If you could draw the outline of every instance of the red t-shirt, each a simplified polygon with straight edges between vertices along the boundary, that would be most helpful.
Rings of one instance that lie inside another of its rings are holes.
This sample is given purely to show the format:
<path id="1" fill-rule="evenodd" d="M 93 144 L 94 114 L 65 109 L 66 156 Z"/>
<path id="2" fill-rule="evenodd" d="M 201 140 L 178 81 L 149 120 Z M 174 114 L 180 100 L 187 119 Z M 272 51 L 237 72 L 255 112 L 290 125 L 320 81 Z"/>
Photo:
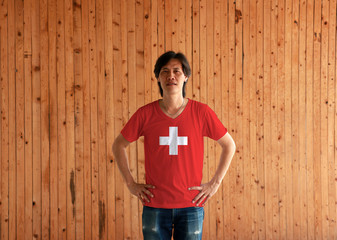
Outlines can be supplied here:
<path id="1" fill-rule="evenodd" d="M 167 116 L 161 109 L 158 101 L 153 102 L 140 108 L 136 112 L 127 123 L 121 132 L 125 139 L 130 142 L 137 140 L 140 136 L 144 136 L 145 160 L 146 183 L 155 186 L 155 189 L 150 189 L 154 196 L 146 206 L 160 208 L 182 208 L 196 206 L 192 201 L 199 191 L 191 191 L 187 188 L 194 186 L 200 186 L 202 180 L 203 158 L 204 145 L 203 144 L 203 137 L 206 136 L 212 139 L 217 140 L 226 134 L 227 130 L 219 120 L 214 112 L 205 104 L 193 100 L 189 100 L 184 110 L 177 118 L 173 119 Z"/>

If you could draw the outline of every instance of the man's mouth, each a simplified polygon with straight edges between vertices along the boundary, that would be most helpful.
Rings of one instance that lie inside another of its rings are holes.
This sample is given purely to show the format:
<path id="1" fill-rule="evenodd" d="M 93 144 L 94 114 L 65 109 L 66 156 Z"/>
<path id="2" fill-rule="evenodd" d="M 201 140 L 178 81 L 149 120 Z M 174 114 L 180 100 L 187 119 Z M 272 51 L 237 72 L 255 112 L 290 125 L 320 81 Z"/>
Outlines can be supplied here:
<path id="1" fill-rule="evenodd" d="M 178 85 L 175 83 L 168 83 L 165 85 L 170 86 Z"/>

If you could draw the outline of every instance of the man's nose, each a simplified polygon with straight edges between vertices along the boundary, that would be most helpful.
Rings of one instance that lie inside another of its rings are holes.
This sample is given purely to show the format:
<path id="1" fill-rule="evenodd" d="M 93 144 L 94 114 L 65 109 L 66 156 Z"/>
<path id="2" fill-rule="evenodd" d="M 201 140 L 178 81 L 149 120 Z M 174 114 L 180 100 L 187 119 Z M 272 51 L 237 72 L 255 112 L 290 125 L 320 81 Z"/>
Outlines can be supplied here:
<path id="1" fill-rule="evenodd" d="M 173 79 L 175 76 L 173 71 L 170 71 L 168 77 L 169 79 Z"/>

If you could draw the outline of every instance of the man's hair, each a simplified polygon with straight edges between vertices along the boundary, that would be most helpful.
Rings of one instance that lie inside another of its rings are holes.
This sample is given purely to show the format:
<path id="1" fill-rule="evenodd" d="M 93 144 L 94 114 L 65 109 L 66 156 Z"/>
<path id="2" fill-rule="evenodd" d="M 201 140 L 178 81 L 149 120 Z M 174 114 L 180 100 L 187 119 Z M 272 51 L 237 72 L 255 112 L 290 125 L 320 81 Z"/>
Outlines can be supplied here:
<path id="1" fill-rule="evenodd" d="M 154 72 L 155 76 L 158 80 L 159 77 L 159 74 L 161 70 L 161 68 L 167 64 L 171 59 L 176 59 L 180 61 L 184 75 L 188 78 L 191 76 L 191 69 L 188 61 L 184 54 L 180 53 L 181 52 L 176 53 L 173 51 L 168 51 L 161 55 L 157 60 L 154 68 Z M 158 82 L 158 84 L 161 96 L 163 97 L 163 90 L 159 81 Z M 183 96 L 184 98 L 186 94 L 185 89 L 186 82 L 184 82 L 183 87 Z"/>

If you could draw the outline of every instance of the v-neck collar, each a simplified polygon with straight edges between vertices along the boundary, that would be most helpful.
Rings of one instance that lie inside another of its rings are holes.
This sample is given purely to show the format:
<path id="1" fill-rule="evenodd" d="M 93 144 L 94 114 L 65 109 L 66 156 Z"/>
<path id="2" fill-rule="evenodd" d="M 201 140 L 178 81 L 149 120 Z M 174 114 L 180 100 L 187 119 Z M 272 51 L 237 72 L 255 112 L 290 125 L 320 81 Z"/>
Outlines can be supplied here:
<path id="1" fill-rule="evenodd" d="M 182 117 L 189 106 L 190 104 L 190 100 L 191 99 L 187 98 L 188 101 L 184 109 L 183 110 L 177 117 L 173 118 L 164 113 L 164 112 L 161 108 L 159 102 L 161 100 L 158 100 L 156 106 L 159 113 L 161 115 L 165 118 L 171 121 L 175 121 Z"/>

